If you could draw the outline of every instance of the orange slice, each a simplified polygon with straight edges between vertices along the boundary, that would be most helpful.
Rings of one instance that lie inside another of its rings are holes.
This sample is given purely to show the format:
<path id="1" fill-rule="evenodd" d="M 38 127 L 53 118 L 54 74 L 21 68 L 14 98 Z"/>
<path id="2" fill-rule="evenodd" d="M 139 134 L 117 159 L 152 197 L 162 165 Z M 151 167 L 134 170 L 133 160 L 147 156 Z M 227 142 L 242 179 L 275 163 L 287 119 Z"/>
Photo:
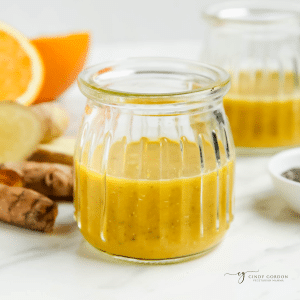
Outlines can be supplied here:
<path id="1" fill-rule="evenodd" d="M 45 77 L 44 84 L 39 94 L 35 103 L 39 103 L 53 100 L 63 93 L 76 79 L 83 67 L 86 60 L 89 48 L 90 36 L 86 31 L 82 33 L 76 33 L 64 36 L 44 37 L 32 40 L 33 45 L 38 49 L 45 65 Z"/>
<path id="2" fill-rule="evenodd" d="M 0 21 L 0 100 L 12 100 L 25 105 L 28 105 L 35 101 L 36 97 L 40 90 L 43 82 L 43 64 L 38 52 L 28 39 L 22 35 L 19 31 Z"/>

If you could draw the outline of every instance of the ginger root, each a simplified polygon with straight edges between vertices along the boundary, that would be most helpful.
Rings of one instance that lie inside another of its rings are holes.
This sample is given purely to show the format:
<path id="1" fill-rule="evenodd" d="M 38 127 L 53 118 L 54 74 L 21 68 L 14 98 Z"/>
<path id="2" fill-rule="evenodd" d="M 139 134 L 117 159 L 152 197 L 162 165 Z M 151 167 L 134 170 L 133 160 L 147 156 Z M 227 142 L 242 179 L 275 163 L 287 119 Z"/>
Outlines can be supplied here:
<path id="1" fill-rule="evenodd" d="M 36 148 L 42 138 L 42 129 L 41 124 L 37 116 L 30 108 L 14 102 L 8 101 L 1 101 L 0 104 L 0 163 L 8 161 L 19 161 L 28 157 Z"/>
<path id="2" fill-rule="evenodd" d="M 26 161 L 24 162 L 19 162 L 15 163 L 13 162 L 5 163 L 0 165 L 0 170 L 10 170 L 14 171 L 22 178 L 24 187 L 27 188 L 32 189 L 50 198 L 55 200 L 60 198 L 64 198 L 64 200 L 71 200 L 73 193 L 73 172 L 71 167 L 66 165 L 51 163 L 43 163 Z"/>
<path id="3" fill-rule="evenodd" d="M 67 128 L 69 124 L 69 116 L 67 112 L 63 108 L 57 104 L 51 103 L 42 103 L 40 104 L 34 105 L 30 107 L 32 111 L 36 113 L 41 123 L 43 132 L 43 136 L 40 142 L 43 143 L 47 143 L 63 135 Z"/>
<path id="4" fill-rule="evenodd" d="M 11 101 L 0 101 L 0 220 L 15 225 L 34 230 L 49 232 L 53 230 L 54 223 L 58 213 L 58 209 L 57 204 L 47 197 L 51 197 L 55 200 L 63 199 L 66 200 L 72 200 L 73 190 L 73 174 L 70 166 L 60 164 L 31 162 L 26 161 L 20 162 L 30 156 L 37 148 L 39 143 L 51 141 L 64 134 L 69 122 L 69 118 L 65 110 L 59 106 L 52 103 L 45 103 L 28 107 L 22 105 Z"/>
<path id="5" fill-rule="evenodd" d="M 58 212 L 57 204 L 53 201 L 41 194 L 32 190 L 21 187 L 12 187 L 0 184 L 0 220 L 12 224 L 26 228 L 39 231 L 50 232 L 53 230 L 54 223 Z"/>
<path id="6" fill-rule="evenodd" d="M 44 162 L 49 162 L 68 165 L 73 166 L 73 159 L 75 144 L 76 139 L 71 137 L 61 137 L 49 143 L 45 144 L 40 144 L 37 149 L 28 159 L 29 161 Z"/>
<path id="7" fill-rule="evenodd" d="M 68 127 L 69 121 L 69 117 L 66 111 L 58 105 L 53 103 L 44 103 L 28 107 L 11 101 L 0 101 L 0 163 L 11 161 L 20 161 L 29 157 L 37 148 L 39 143 L 44 142 L 48 142 L 62 135 Z"/>

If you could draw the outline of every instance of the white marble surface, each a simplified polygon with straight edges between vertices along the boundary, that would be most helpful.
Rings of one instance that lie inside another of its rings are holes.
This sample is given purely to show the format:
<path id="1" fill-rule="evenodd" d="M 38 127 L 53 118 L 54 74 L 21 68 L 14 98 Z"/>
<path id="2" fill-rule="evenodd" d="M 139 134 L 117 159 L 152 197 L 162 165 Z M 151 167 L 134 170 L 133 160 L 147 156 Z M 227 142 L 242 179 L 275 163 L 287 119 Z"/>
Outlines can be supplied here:
<path id="1" fill-rule="evenodd" d="M 23 299 L 59 300 L 70 299 L 106 300 L 133 299 L 179 300 L 188 299 L 228 300 L 239 299 L 254 300 L 258 299 L 267 300 L 281 299 L 300 300 L 300 216 L 290 210 L 283 200 L 275 196 L 267 168 L 269 157 L 239 157 L 237 161 L 236 178 L 236 210 L 234 222 L 223 242 L 212 252 L 200 258 L 180 264 L 157 266 L 143 265 L 112 261 L 101 255 L 84 241 L 73 219 L 73 208 L 71 204 L 60 204 L 58 220 L 53 235 L 46 235 L 0 223 L 0 300 Z M 103 46 L 94 50 L 90 62 L 133 56 L 148 55 L 176 56 L 196 59 L 199 51 L 199 43 L 191 41 L 137 45 L 119 45 Z M 69 109 L 72 116 L 72 125 L 68 133 L 72 135 L 76 132 L 85 100 L 74 85 L 60 100 Z M 286 275 L 285 281 L 253 281 L 248 275 L 272 275 Z M 256 273 L 247 273 L 243 283 L 238 283 L 239 276 L 223 274 L 260 270 Z"/>

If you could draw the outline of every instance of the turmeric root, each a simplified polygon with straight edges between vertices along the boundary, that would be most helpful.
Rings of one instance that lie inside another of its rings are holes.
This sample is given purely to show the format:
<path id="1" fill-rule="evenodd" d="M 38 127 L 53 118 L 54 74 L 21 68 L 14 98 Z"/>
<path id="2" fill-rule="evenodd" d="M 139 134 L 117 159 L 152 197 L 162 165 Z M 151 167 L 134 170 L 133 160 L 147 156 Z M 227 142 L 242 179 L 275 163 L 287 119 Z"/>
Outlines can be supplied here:
<path id="1" fill-rule="evenodd" d="M 0 165 L 0 170 L 12 170 L 18 173 L 18 174 L 23 180 L 23 184 L 25 188 L 33 189 L 34 190 L 53 199 L 53 197 L 64 198 L 68 198 L 72 197 L 73 193 L 73 172 L 71 167 L 66 165 L 51 163 L 44 163 L 25 161 L 26 162 L 10 163 L 5 163 Z M 67 200 L 72 200 L 70 199 L 64 199 Z"/>
<path id="2" fill-rule="evenodd" d="M 43 138 L 41 139 L 41 143 L 47 143 L 63 135 L 69 124 L 69 116 L 67 112 L 60 106 L 56 104 L 52 103 L 42 103 L 40 104 L 34 105 L 30 107 L 37 115 L 42 125 L 43 134 Z"/>
<path id="3" fill-rule="evenodd" d="M 20 175 L 16 172 L 12 170 L 0 170 L 0 184 L 9 185 L 7 186 L 23 187 L 23 181 Z"/>
<path id="4" fill-rule="evenodd" d="M 32 190 L 21 187 L 12 187 L 0 184 L 0 220 L 12 224 L 26 228 L 39 231 L 50 232 L 53 230 L 54 223 L 58 212 L 57 204 L 53 201 L 41 194 Z"/>

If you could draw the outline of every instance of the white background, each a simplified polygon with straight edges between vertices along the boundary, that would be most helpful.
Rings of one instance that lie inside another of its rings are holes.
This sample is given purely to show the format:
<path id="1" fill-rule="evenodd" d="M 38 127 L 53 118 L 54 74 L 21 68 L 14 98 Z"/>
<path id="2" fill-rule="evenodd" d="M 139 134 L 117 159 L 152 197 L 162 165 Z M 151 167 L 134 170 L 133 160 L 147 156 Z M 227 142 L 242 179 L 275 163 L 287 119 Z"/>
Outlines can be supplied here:
<path id="1" fill-rule="evenodd" d="M 106 44 L 123 42 L 140 42 L 178 40 L 193 40 L 202 39 L 206 28 L 205 23 L 201 17 L 201 13 L 206 6 L 218 2 L 224 2 L 224 0 L 0 0 L 0 20 L 10 24 L 22 32 L 28 37 L 32 38 L 44 35 L 52 35 L 63 34 L 75 31 L 87 30 L 92 33 L 94 43 L 99 44 Z M 291 0 L 295 2 L 300 2 L 300 0 Z"/>
<path id="2" fill-rule="evenodd" d="M 98 44 L 104 43 L 133 42 L 202 39 L 205 28 L 204 23 L 201 19 L 201 12 L 205 6 L 218 1 L 214 0 L 46 0 L 0 0 L 0 20 L 8 23 L 23 33 L 28 37 L 33 38 L 42 35 L 51 35 L 62 34 L 80 30 L 87 30 L 91 31 L 93 37 L 93 41 Z"/>

